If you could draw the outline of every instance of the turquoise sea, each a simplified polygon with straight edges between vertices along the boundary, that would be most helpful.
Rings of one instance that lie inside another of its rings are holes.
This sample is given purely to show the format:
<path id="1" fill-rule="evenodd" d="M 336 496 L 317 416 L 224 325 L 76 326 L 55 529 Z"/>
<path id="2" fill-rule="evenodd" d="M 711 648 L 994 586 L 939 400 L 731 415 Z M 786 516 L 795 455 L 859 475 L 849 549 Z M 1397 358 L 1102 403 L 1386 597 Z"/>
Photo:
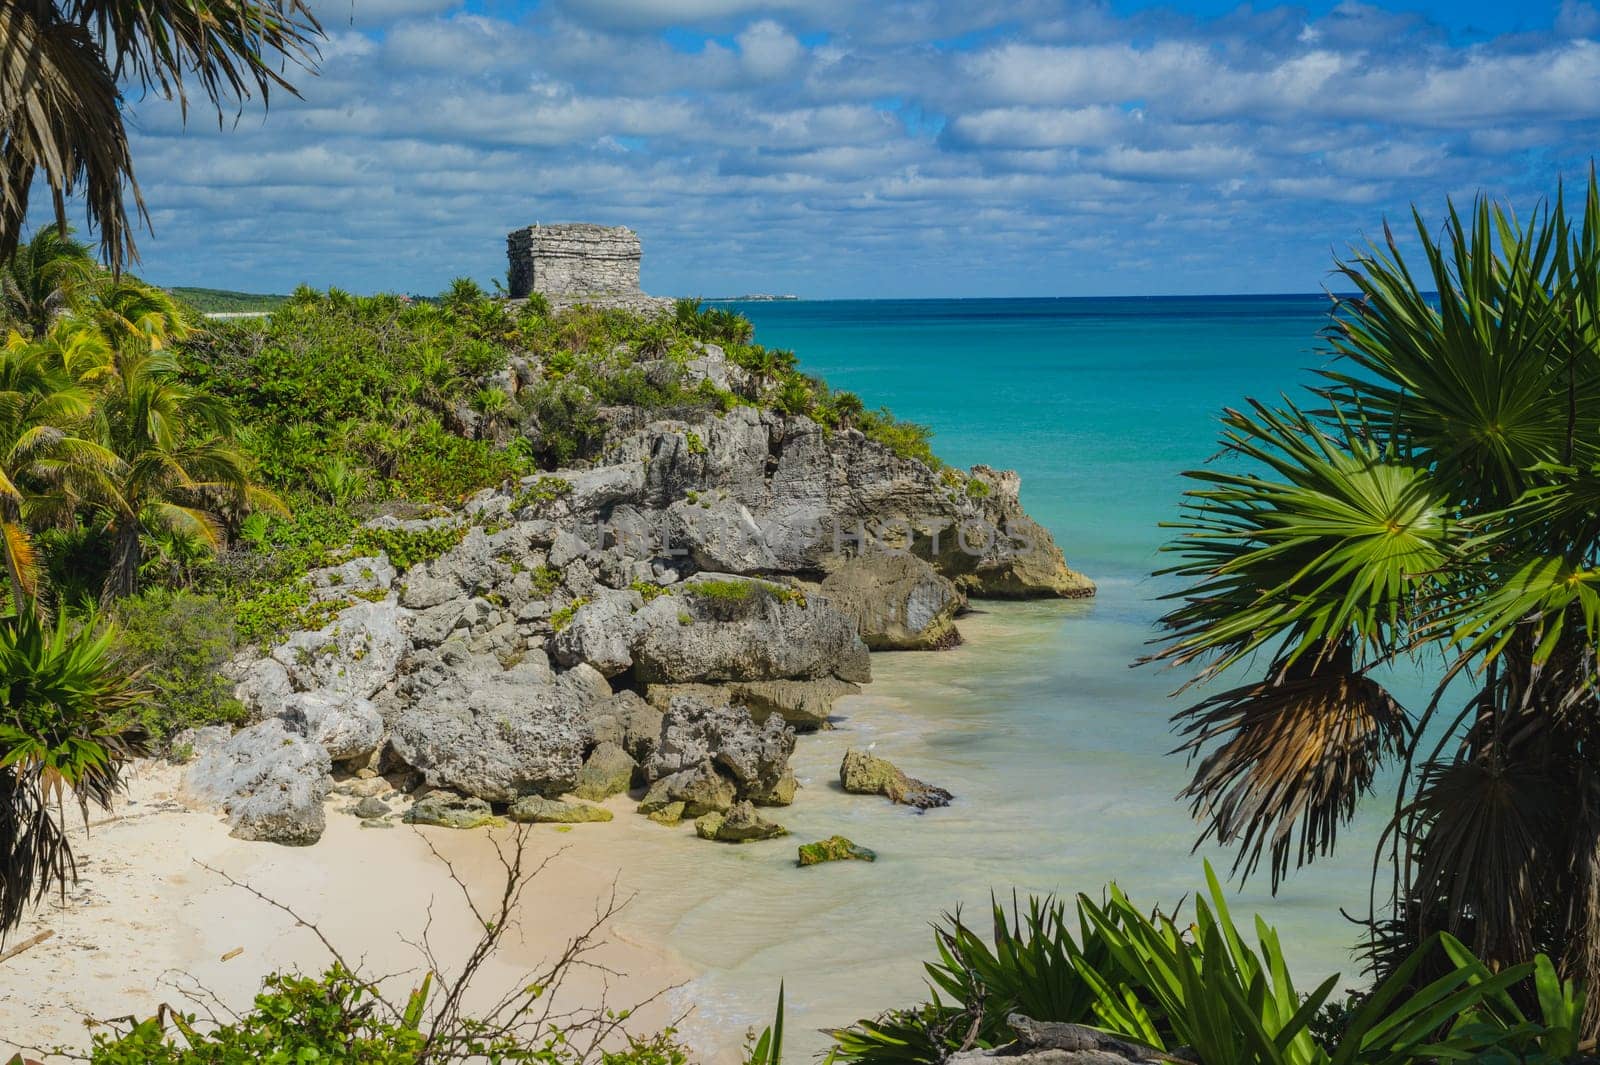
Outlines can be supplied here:
<path id="1" fill-rule="evenodd" d="M 1096 893 L 1111 879 L 1139 900 L 1170 905 L 1203 883 L 1202 854 L 1191 854 L 1196 827 L 1174 797 L 1187 777 L 1168 725 L 1178 676 L 1129 665 L 1146 649 L 1164 585 L 1150 577 L 1183 488 L 1180 471 L 1205 463 L 1216 451 L 1216 415 L 1224 406 L 1292 390 L 1328 359 L 1318 348 L 1329 302 L 1321 296 L 741 303 L 763 344 L 795 349 L 805 370 L 934 429 L 937 453 L 953 464 L 984 463 L 1021 472 L 1023 503 L 1054 534 L 1071 564 L 1100 582 L 1094 602 L 990 604 L 961 624 L 969 642 L 947 653 L 875 655 L 875 684 L 842 705 L 842 728 L 802 740 L 794 762 L 805 790 L 781 818 L 801 840 L 840 832 L 880 852 L 879 863 L 795 869 L 791 846 L 656 851 L 629 919 L 678 951 L 702 975 L 678 995 L 696 1010 L 685 1031 L 706 1041 L 766 1018 L 782 978 L 800 1050 L 816 1050 L 825 1042 L 815 1030 L 919 999 L 931 919 L 960 904 L 981 920 L 991 892 Z M 1364 913 L 1379 811 L 1366 812 L 1337 857 L 1294 874 L 1274 899 L 1253 881 L 1238 908 L 1259 910 L 1282 929 L 1290 958 L 1307 989 L 1335 970 L 1354 980 L 1360 968 L 1348 956 L 1357 930 L 1340 912 Z M 844 747 L 865 744 L 959 796 L 953 808 L 922 815 L 840 793 L 834 780 Z M 1411 696 L 1419 678 L 1401 677 L 1398 692 Z"/>

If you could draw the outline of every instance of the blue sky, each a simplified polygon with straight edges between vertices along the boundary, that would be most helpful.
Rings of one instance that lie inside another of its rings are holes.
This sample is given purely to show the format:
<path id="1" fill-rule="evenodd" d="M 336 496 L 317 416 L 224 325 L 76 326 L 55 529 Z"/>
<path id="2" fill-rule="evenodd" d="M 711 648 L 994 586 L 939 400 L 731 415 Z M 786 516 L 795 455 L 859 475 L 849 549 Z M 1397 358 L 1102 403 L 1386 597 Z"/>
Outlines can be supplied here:
<path id="1" fill-rule="evenodd" d="M 1527 210 L 1562 178 L 1581 179 L 1600 135 L 1600 13 L 1588 2 L 1274 4 L 891 0 L 592 0 L 330 0 L 318 9 L 329 32 L 318 77 L 300 78 L 304 94 L 218 125 L 154 98 L 131 102 L 136 166 L 156 230 L 141 240 L 142 274 L 160 283 L 283 291 L 301 281 L 363 290 L 439 291 L 452 276 L 503 277 L 505 232 L 538 220 L 629 224 L 642 234 L 646 289 L 672 295 L 784 290 L 817 297 L 1068 295 L 1313 291 L 1325 282 L 1332 258 L 1414 204 L 1435 218 L 1446 200 L 1488 192 Z"/>

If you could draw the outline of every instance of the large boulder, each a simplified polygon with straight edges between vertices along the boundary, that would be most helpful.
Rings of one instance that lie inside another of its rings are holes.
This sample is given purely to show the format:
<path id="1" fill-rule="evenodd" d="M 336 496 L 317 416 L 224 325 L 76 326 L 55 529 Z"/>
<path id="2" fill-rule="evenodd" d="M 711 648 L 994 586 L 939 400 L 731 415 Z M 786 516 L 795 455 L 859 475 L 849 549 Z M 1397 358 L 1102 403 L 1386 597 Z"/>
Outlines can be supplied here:
<path id="1" fill-rule="evenodd" d="M 738 797 L 770 805 L 785 805 L 792 800 L 796 785 L 788 763 L 795 745 L 795 731 L 774 715 L 758 726 L 745 707 L 735 704 L 714 704 L 685 694 L 674 699 L 664 718 L 658 749 L 644 767 L 645 778 L 654 781 L 704 763 L 722 770 L 735 783 Z"/>
<path id="2" fill-rule="evenodd" d="M 563 667 L 586 663 L 608 677 L 621 673 L 633 665 L 632 646 L 638 626 L 635 615 L 644 602 L 638 592 L 604 592 L 578 608 L 567 623 L 551 640 L 551 655 Z"/>
<path id="3" fill-rule="evenodd" d="M 590 717 L 591 738 L 598 744 L 611 743 L 621 747 L 638 763 L 643 763 L 650 759 L 659 744 L 666 702 L 658 707 L 631 690 L 623 690 L 599 702 Z"/>
<path id="4" fill-rule="evenodd" d="M 778 558 L 766 542 L 764 530 L 745 505 L 735 499 L 708 494 L 674 502 L 666 510 L 668 542 L 674 550 L 685 552 L 698 570 L 744 574 L 769 572 L 778 567 Z"/>
<path id="5" fill-rule="evenodd" d="M 656 598 L 638 613 L 639 633 L 634 649 L 634 676 L 647 683 L 835 678 L 863 683 L 871 678 L 868 652 L 850 619 L 824 601 L 777 583 L 717 574 L 700 574 L 674 587 L 673 594 Z"/>
<path id="6" fill-rule="evenodd" d="M 551 678 L 543 662 L 536 659 L 504 671 L 485 669 L 452 674 L 428 691 L 409 690 L 406 697 L 386 708 L 392 751 L 401 761 L 422 773 L 429 786 L 451 789 L 492 802 L 511 802 L 526 794 L 557 795 L 575 786 L 587 744 L 590 717 L 606 689 L 604 680 L 584 666 Z"/>
<path id="7" fill-rule="evenodd" d="M 940 575 L 931 564 L 909 553 L 872 551 L 846 559 L 823 580 L 819 592 L 837 609 L 854 620 L 865 643 L 873 650 L 935 649 L 960 642 L 953 619 L 966 605 L 966 597 L 955 583 Z"/>
<path id="8" fill-rule="evenodd" d="M 511 821 L 519 823 L 544 823 L 567 824 L 605 822 L 613 820 L 613 813 L 608 809 L 580 802 L 572 802 L 550 799 L 540 796 L 527 796 L 512 803 L 507 815 Z"/>
<path id="9" fill-rule="evenodd" d="M 851 793 L 881 795 L 898 804 L 910 806 L 920 810 L 949 805 L 952 799 L 951 792 L 908 776 L 887 760 L 851 747 L 847 751 L 841 763 L 840 778 L 844 790 Z"/>
<path id="10" fill-rule="evenodd" d="M 284 700 L 278 714 L 290 728 L 323 747 L 333 761 L 344 761 L 371 755 L 383 739 L 383 721 L 376 707 L 366 698 L 347 693 L 324 691 L 291 693 Z"/>
<path id="11" fill-rule="evenodd" d="M 240 839 L 273 842 L 288 845 L 310 845 L 319 839 L 325 827 L 324 801 L 331 785 L 331 761 L 325 748 L 288 728 L 282 719 L 271 718 L 201 747 L 185 775 L 185 792 L 201 802 L 221 808 L 231 825 L 231 834 Z"/>
<path id="12" fill-rule="evenodd" d="M 842 835 L 834 835 L 826 839 L 799 846 L 797 850 L 797 865 L 801 867 L 831 862 L 853 860 L 872 862 L 876 861 L 876 852 L 858 845 Z"/>
<path id="13" fill-rule="evenodd" d="M 393 597 L 375 602 L 360 602 L 342 611 L 326 626 L 313 632 L 296 632 L 271 653 L 298 690 L 323 690 L 369 698 L 391 679 L 410 642 L 403 631 L 401 610 Z"/>

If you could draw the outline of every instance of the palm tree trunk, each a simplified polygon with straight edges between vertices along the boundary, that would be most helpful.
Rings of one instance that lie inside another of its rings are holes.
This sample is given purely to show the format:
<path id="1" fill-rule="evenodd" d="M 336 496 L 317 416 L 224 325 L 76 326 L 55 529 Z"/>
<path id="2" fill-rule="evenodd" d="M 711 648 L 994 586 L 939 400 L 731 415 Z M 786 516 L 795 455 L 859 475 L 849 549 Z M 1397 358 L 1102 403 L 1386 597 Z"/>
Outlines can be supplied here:
<path id="1" fill-rule="evenodd" d="M 122 519 L 113 526 L 113 543 L 111 564 L 102 592 L 102 602 L 108 603 L 116 599 L 133 595 L 137 591 L 139 566 L 142 560 L 141 529 L 136 519 Z"/>

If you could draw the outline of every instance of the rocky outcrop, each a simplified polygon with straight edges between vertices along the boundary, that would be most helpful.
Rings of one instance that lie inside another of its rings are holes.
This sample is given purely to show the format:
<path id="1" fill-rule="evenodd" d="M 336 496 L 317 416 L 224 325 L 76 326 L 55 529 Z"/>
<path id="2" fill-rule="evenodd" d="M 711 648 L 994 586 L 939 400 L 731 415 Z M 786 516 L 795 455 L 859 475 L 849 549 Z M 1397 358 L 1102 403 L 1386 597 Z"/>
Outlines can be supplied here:
<path id="1" fill-rule="evenodd" d="M 896 803 L 922 810 L 949 805 L 953 797 L 948 791 L 908 776 L 887 760 L 851 747 L 847 751 L 841 763 L 840 778 L 844 790 L 851 793 L 881 795 Z"/>
<path id="2" fill-rule="evenodd" d="M 578 773 L 574 793 L 581 799 L 601 800 L 628 790 L 639 766 L 623 747 L 611 741 L 602 741 L 588 755 Z"/>
<path id="3" fill-rule="evenodd" d="M 726 775 L 722 775 L 708 759 L 657 779 L 651 784 L 638 808 L 639 812 L 648 815 L 659 813 L 677 807 L 673 822 L 684 817 L 697 817 L 705 813 L 726 811 L 735 803 L 736 795 L 735 785 Z"/>
<path id="4" fill-rule="evenodd" d="M 402 762 L 420 772 L 429 786 L 454 790 L 493 802 L 512 802 L 526 794 L 556 795 L 575 787 L 588 743 L 590 715 L 610 691 L 603 679 L 584 666 L 552 677 L 546 662 L 531 659 L 504 671 L 489 665 L 480 671 L 445 672 L 437 683 L 408 684 L 403 697 L 389 701 L 386 708 L 392 751 Z"/>
<path id="5" fill-rule="evenodd" d="M 940 575 L 930 563 L 913 555 L 873 551 L 844 559 L 821 583 L 819 591 L 832 605 L 854 621 L 863 640 L 872 650 L 927 650 L 947 647 L 959 642 L 954 618 L 966 605 L 966 596 L 954 582 Z"/>
<path id="6" fill-rule="evenodd" d="M 317 841 L 325 827 L 324 801 L 329 791 L 331 762 L 325 749 L 288 728 L 283 721 L 273 717 L 227 736 L 223 729 L 203 729 L 191 742 L 197 756 L 185 774 L 184 790 L 192 799 L 222 809 L 236 838 L 306 846 Z"/>
<path id="7" fill-rule="evenodd" d="M 686 695 L 679 695 L 664 716 L 660 741 L 652 758 L 642 767 L 646 780 L 657 781 L 706 765 L 731 780 L 735 797 L 765 805 L 786 805 L 793 800 L 796 784 L 788 763 L 795 745 L 795 731 L 776 715 L 757 725 L 746 708 L 735 704 L 714 704 Z M 669 800 L 689 797 L 669 791 L 664 797 Z"/>

